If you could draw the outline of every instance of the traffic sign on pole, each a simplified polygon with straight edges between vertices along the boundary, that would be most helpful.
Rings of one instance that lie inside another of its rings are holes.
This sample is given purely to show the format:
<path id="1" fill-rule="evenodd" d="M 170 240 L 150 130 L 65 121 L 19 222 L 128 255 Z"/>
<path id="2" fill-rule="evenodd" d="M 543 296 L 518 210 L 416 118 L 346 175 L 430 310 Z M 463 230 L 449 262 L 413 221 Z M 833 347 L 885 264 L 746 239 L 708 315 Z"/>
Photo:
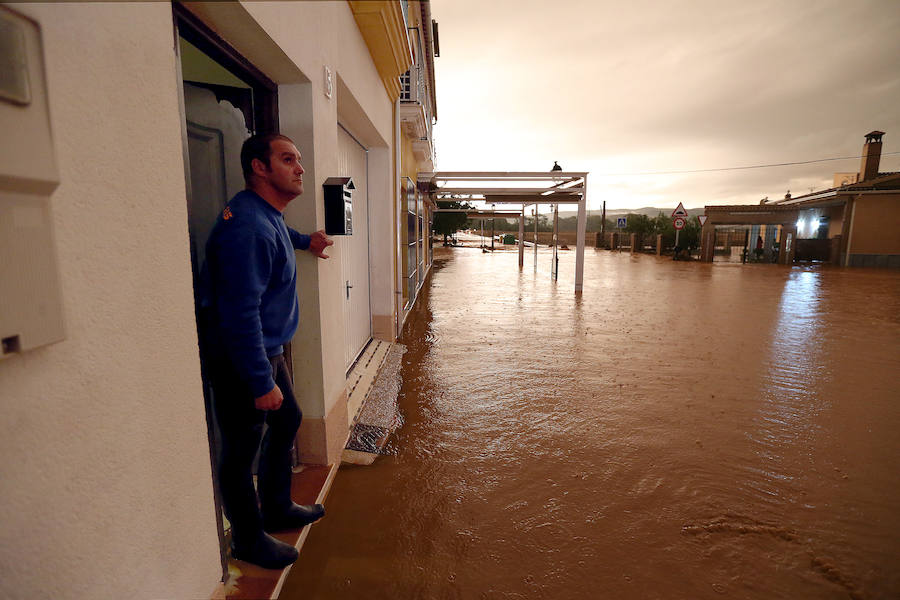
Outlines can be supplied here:
<path id="1" fill-rule="evenodd" d="M 680 201 L 678 205 L 671 215 L 673 219 L 677 217 L 687 218 L 688 216 L 687 210 L 686 210 Z"/>
<path id="2" fill-rule="evenodd" d="M 681 217 L 677 217 L 673 219 L 673 223 L 675 230 L 679 230 L 683 229 L 686 223 L 685 219 Z"/>
<path id="3" fill-rule="evenodd" d="M 705 215 L 698 215 L 698 220 L 701 226 L 701 227 L 706 224 L 704 223 L 706 222 L 708 217 Z"/>
<path id="4" fill-rule="evenodd" d="M 625 228 L 627 223 L 627 218 L 625 217 L 620 217 L 618 218 L 617 219 L 617 228 Z"/>

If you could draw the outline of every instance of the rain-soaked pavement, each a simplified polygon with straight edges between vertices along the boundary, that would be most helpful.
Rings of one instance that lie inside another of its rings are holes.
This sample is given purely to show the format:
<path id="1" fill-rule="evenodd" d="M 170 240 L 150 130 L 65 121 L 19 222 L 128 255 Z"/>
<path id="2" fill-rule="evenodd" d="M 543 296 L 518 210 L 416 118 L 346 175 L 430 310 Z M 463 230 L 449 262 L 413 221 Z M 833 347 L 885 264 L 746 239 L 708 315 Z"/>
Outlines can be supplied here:
<path id="1" fill-rule="evenodd" d="M 573 295 L 574 252 L 561 253 L 559 282 L 549 280 L 550 254 L 542 248 L 536 274 L 530 252 L 520 273 L 515 252 L 484 254 L 476 249 L 437 250 L 435 271 L 406 335 L 399 406 L 406 423 L 373 466 L 341 468 L 327 502 L 328 517 L 314 527 L 282 593 L 283 599 L 706 598 L 899 598 L 900 589 L 900 273 L 878 270 L 681 263 L 662 258 L 586 250 L 584 296 Z"/>

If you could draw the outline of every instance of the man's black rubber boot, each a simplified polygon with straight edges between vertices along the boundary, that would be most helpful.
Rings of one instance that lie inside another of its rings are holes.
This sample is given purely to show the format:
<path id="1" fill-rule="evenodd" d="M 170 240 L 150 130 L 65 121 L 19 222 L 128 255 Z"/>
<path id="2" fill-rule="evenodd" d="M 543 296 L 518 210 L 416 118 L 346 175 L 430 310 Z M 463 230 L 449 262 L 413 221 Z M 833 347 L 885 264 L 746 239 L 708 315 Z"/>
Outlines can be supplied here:
<path id="1" fill-rule="evenodd" d="M 305 525 L 315 522 L 324 516 L 325 510 L 323 504 L 305 505 L 300 505 L 294 503 L 286 510 L 273 515 L 265 513 L 263 517 L 263 526 L 266 532 L 276 532 L 280 531 L 301 529 Z"/>
<path id="2" fill-rule="evenodd" d="M 232 556 L 237 559 L 245 561 L 269 569 L 281 569 L 295 562 L 299 556 L 296 548 L 265 534 L 262 535 L 254 539 L 252 543 L 239 545 L 235 543 L 232 547 Z"/>

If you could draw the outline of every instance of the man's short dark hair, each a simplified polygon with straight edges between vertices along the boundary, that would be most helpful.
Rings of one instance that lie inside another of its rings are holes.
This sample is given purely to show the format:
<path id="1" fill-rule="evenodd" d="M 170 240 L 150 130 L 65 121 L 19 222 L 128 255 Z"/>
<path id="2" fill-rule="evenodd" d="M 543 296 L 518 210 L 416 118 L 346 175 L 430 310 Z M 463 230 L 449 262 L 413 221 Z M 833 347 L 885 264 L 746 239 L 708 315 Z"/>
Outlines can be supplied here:
<path id="1" fill-rule="evenodd" d="M 253 175 L 252 161 L 257 158 L 264 163 L 267 168 L 271 168 L 270 161 L 270 156 L 271 152 L 270 145 L 272 141 L 279 140 L 283 140 L 292 143 L 294 142 L 289 137 L 276 133 L 258 134 L 252 136 L 245 140 L 242 146 L 240 157 L 245 182 L 249 184 Z"/>

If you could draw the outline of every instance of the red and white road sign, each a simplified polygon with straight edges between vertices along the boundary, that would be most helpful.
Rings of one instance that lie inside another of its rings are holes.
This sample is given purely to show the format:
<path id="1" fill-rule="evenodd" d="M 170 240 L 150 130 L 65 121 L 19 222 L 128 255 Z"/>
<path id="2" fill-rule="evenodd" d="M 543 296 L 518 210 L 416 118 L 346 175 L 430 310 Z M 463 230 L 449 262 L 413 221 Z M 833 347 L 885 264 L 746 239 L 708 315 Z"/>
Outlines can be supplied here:
<path id="1" fill-rule="evenodd" d="M 705 225 L 706 219 L 707 221 L 707 216 L 705 215 L 698 215 L 698 220 L 701 226 Z"/>
<path id="2" fill-rule="evenodd" d="M 679 217 L 683 218 L 687 218 L 688 214 L 686 210 L 683 205 L 684 204 L 680 202 L 670 217 L 674 219 Z"/>
<path id="3" fill-rule="evenodd" d="M 673 223 L 675 230 L 679 230 L 683 229 L 686 223 L 685 219 L 681 217 L 677 217 L 673 219 Z"/>

